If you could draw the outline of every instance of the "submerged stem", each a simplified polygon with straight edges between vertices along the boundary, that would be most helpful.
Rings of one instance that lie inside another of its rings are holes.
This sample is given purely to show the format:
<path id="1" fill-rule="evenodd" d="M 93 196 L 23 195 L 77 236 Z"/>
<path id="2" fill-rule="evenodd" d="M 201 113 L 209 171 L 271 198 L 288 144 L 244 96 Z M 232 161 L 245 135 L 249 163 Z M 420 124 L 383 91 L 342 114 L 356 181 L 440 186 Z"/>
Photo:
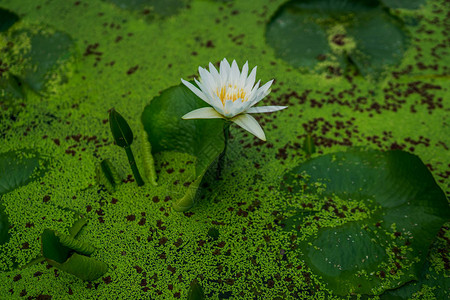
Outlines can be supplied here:
<path id="1" fill-rule="evenodd" d="M 140 186 L 144 185 L 144 182 L 140 174 L 136 164 L 134 156 L 132 152 L 131 147 L 124 147 L 134 176 L 139 187 Z"/>
<path id="2" fill-rule="evenodd" d="M 219 154 L 217 172 L 216 179 L 221 179 L 221 175 L 225 162 L 225 158 L 227 147 L 228 142 L 230 134 L 230 125 L 231 123 L 227 121 L 228 122 L 225 122 L 223 127 L 224 141 L 224 148 L 220 155 Z"/>

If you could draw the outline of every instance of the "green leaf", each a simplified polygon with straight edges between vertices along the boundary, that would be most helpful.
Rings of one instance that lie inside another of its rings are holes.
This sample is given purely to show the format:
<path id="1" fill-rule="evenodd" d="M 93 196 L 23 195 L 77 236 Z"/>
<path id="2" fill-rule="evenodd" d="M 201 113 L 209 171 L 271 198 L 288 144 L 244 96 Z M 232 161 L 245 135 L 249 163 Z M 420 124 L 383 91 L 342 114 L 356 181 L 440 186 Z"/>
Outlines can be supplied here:
<path id="1" fill-rule="evenodd" d="M 313 154 L 316 152 L 314 141 L 314 140 L 309 132 L 305 138 L 303 145 L 303 150 L 305 151 L 306 155 L 308 158 Z"/>
<path id="2" fill-rule="evenodd" d="M 4 9 L 0 8 L 0 32 L 3 32 L 9 29 L 13 24 L 19 20 L 19 19 L 18 15 L 14 13 Z"/>
<path id="3" fill-rule="evenodd" d="M 82 254 L 89 255 L 90 255 L 95 252 L 95 247 L 74 238 L 74 237 L 57 232 L 56 231 L 55 235 L 59 238 L 59 242 L 64 246 L 70 248 L 70 249 Z"/>
<path id="4" fill-rule="evenodd" d="M 302 67 L 313 68 L 322 58 L 331 55 L 331 49 L 328 44 L 326 30 L 314 22 L 314 18 L 307 11 L 303 12 L 287 5 L 282 7 L 268 25 L 266 35 L 267 43 L 274 48 L 276 55 L 295 67 Z"/>
<path id="5" fill-rule="evenodd" d="M 316 0 L 294 0 L 288 2 L 279 9 L 267 26 L 266 36 L 267 42 L 275 50 L 275 54 L 295 67 L 306 67 L 312 69 L 322 68 L 328 66 L 333 68 L 346 69 L 349 62 L 353 62 L 363 76 L 370 74 L 375 78 L 388 68 L 401 62 L 408 43 L 408 38 L 402 22 L 394 17 L 375 0 L 362 1 L 358 0 Z"/>
<path id="6" fill-rule="evenodd" d="M 109 113 L 109 118 L 110 128 L 115 141 L 117 145 L 124 148 L 126 152 L 133 174 L 136 180 L 137 185 L 140 186 L 144 185 L 144 182 L 141 177 L 135 161 L 135 159 L 131 149 L 131 145 L 133 141 L 133 135 L 132 131 L 130 127 L 124 118 L 117 112 L 112 108 Z M 109 174 L 113 176 L 115 174 Z M 111 187 L 115 188 L 115 185 Z"/>
<path id="7" fill-rule="evenodd" d="M 70 36 L 64 32 L 56 31 L 52 33 L 44 34 L 42 33 L 34 34 L 26 30 L 18 30 L 13 37 L 24 33 L 30 37 L 31 49 L 23 55 L 23 59 L 27 62 L 21 74 L 17 74 L 30 88 L 37 92 L 43 91 L 46 86 L 46 83 L 50 81 L 55 74 L 55 70 L 60 67 L 72 57 L 74 53 L 74 43 Z"/>
<path id="8" fill-rule="evenodd" d="M 71 236 L 62 234 L 46 228 L 41 235 L 41 243 L 43 255 L 49 264 L 59 269 L 74 275 L 83 280 L 94 280 L 98 278 L 108 271 L 108 267 L 105 263 L 86 256 L 92 254 L 95 250 L 95 248 L 86 243 L 75 239 Z M 73 227 L 80 228 L 80 223 L 76 223 Z"/>
<path id="9" fill-rule="evenodd" d="M 118 146 L 123 147 L 130 147 L 133 141 L 133 134 L 131 129 L 126 120 L 113 108 L 109 113 L 109 118 L 110 128 L 115 141 Z"/>
<path id="10" fill-rule="evenodd" d="M 201 300 L 206 299 L 204 294 L 203 289 L 196 278 L 190 283 L 190 287 L 188 293 L 187 299 L 190 300 Z"/>
<path id="11" fill-rule="evenodd" d="M 87 256 L 81 255 L 77 253 L 73 253 L 67 261 L 62 264 L 55 262 L 47 260 L 49 264 L 61 270 L 76 276 L 81 279 L 86 281 L 90 281 L 98 279 L 108 271 L 108 265 L 103 262 Z"/>
<path id="12" fill-rule="evenodd" d="M 147 179 L 153 186 L 157 186 L 157 177 L 154 159 L 152 154 L 152 150 L 151 145 L 148 138 L 147 132 L 142 128 L 142 155 L 145 175 Z"/>
<path id="13" fill-rule="evenodd" d="M 221 119 L 205 119 L 183 120 L 182 116 L 187 113 L 198 108 L 207 106 L 207 104 L 199 98 L 186 87 L 182 84 L 168 89 L 162 92 L 160 96 L 154 98 L 145 108 L 142 115 L 142 121 L 144 128 L 148 136 L 148 140 L 151 145 L 151 150 L 153 155 L 164 151 L 175 151 L 192 155 L 196 157 L 194 182 L 189 188 L 185 196 L 174 202 L 174 209 L 178 211 L 185 211 L 191 207 L 200 193 L 199 187 L 202 179 L 207 170 L 217 158 L 224 149 L 224 145 L 223 127 L 224 121 Z"/>
<path id="14" fill-rule="evenodd" d="M 416 281 L 411 282 L 404 285 L 396 289 L 387 291 L 380 296 L 380 299 L 385 300 L 399 300 L 416 299 L 418 298 L 413 298 L 414 294 L 419 292 L 422 288 L 426 287 L 433 290 L 434 299 L 449 299 L 450 293 L 449 287 L 450 285 L 450 278 L 442 274 L 438 274 L 435 269 L 431 267 L 429 263 L 426 263 L 423 268 L 420 274 L 420 278 Z M 421 294 L 416 295 L 420 296 Z"/>
<path id="15" fill-rule="evenodd" d="M 0 202 L 0 245 L 4 244 L 8 242 L 10 238 L 10 234 L 8 233 L 10 224 L 8 219 L 8 215 L 6 214 L 4 205 Z"/>
<path id="16" fill-rule="evenodd" d="M 87 219 L 83 217 L 80 217 L 77 221 L 76 220 L 70 229 L 69 227 L 69 233 L 71 237 L 75 238 L 81 230 L 83 226 L 87 224 Z"/>
<path id="17" fill-rule="evenodd" d="M 373 211 L 369 218 L 351 222 L 332 228 L 320 228 L 317 235 L 299 243 L 300 254 L 312 270 L 324 278 L 330 288 L 337 294 L 342 296 L 352 292 L 366 294 L 379 294 L 388 289 L 395 288 L 419 277 L 430 246 L 440 228 L 450 216 L 450 209 L 445 195 L 436 183 L 426 167 L 417 156 L 401 151 L 391 151 L 387 152 L 371 151 L 366 152 L 354 150 L 348 152 L 325 155 L 308 161 L 286 174 L 285 183 L 293 193 L 302 192 L 316 194 L 321 197 L 338 197 L 351 203 L 361 201 Z M 397 277 L 389 278 L 389 271 L 398 269 L 398 264 L 403 268 Z M 309 177 L 308 186 L 305 191 L 305 182 L 299 181 L 299 176 L 304 180 Z M 316 182 L 325 185 L 324 190 L 316 189 Z"/>
<path id="18" fill-rule="evenodd" d="M 16 151 L 11 151 L 3 153 L 0 153 L 0 195 L 11 191 L 18 187 L 25 185 L 43 175 L 45 169 L 42 165 L 45 161 L 40 158 L 37 153 L 27 150 L 18 150 Z"/>
<path id="19" fill-rule="evenodd" d="M 112 164 L 108 159 L 104 159 L 101 163 L 97 165 L 96 172 L 96 179 L 98 183 L 104 185 L 110 193 L 114 192 L 117 185 L 120 184 L 120 178 L 116 170 Z"/>
<path id="20" fill-rule="evenodd" d="M 65 262 L 68 258 L 72 250 L 68 247 L 63 245 L 60 240 L 55 231 L 48 229 L 44 229 L 44 230 L 41 236 L 41 243 L 43 256 L 47 259 L 61 263 Z"/>
<path id="21" fill-rule="evenodd" d="M 202 175 L 213 161 L 217 158 L 224 148 L 223 126 L 224 122 L 222 119 L 205 119 L 183 120 L 181 117 L 185 114 L 198 108 L 207 106 L 207 104 L 199 98 L 186 87 L 180 84 L 179 86 L 172 87 L 162 92 L 160 96 L 154 98 L 145 108 L 142 115 L 142 121 L 150 143 L 152 152 L 154 154 L 164 151 L 175 151 L 183 153 L 187 153 L 197 157 L 196 166 L 196 176 Z"/>
<path id="22" fill-rule="evenodd" d="M 316 211 L 301 211 L 297 212 L 293 215 L 283 219 L 280 223 L 284 225 L 282 230 L 288 230 L 286 231 L 292 230 L 296 230 L 298 225 L 300 224 L 304 224 L 305 222 L 304 221 L 307 217 L 312 216 L 318 212 Z"/>
<path id="23" fill-rule="evenodd" d="M 407 49 L 408 39 L 400 21 L 379 10 L 366 14 L 359 14 L 358 21 L 348 27 L 348 34 L 354 37 L 356 44 L 356 48 L 349 55 L 350 59 L 354 62 L 361 74 L 365 76 L 372 74 L 376 75 L 382 73 L 386 68 L 386 66 L 393 66 L 400 63 Z"/>
<path id="24" fill-rule="evenodd" d="M 175 211 L 181 212 L 189 210 L 190 208 L 194 206 L 196 200 L 197 198 L 198 200 L 201 195 L 202 190 L 201 190 L 200 186 L 204 177 L 203 173 L 202 175 L 198 176 L 196 180 L 189 186 L 184 196 L 176 201 L 173 202 L 172 207 Z"/>

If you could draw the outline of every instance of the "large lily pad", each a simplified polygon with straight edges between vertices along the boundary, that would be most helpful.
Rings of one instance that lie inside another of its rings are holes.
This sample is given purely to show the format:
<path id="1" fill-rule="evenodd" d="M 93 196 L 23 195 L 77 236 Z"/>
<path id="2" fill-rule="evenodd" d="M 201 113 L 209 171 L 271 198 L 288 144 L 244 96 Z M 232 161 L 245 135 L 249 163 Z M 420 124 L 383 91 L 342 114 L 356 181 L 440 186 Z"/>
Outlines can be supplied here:
<path id="1" fill-rule="evenodd" d="M 408 38 L 401 22 L 391 15 L 388 11 L 383 9 L 381 3 L 376 0 L 367 0 L 363 1 L 353 0 L 338 0 L 334 1 L 320 0 L 316 1 L 306 0 L 298 0 L 289 2 L 280 8 L 268 25 L 266 35 L 267 43 L 274 48 L 277 55 L 295 67 L 305 67 L 311 69 L 315 69 L 321 65 L 335 68 L 345 69 L 349 62 L 353 62 L 361 74 L 366 75 L 371 74 L 376 77 L 387 68 L 400 62 L 407 47 Z"/>
<path id="2" fill-rule="evenodd" d="M 5 47 L 2 51 L 4 54 L 4 62 L 9 65 L 8 74 L 4 74 L 4 78 L 12 78 L 18 81 L 18 85 L 25 85 L 32 90 L 38 93 L 44 92 L 50 82 L 62 83 L 67 80 L 67 73 L 64 69 L 72 56 L 75 54 L 75 46 L 71 37 L 67 34 L 63 32 L 54 30 L 38 25 L 34 28 L 30 28 L 23 24 L 12 29 L 5 33 L 7 42 Z M 16 94 L 21 95 L 22 91 L 15 86 L 10 80 L 1 84 L 6 86 Z"/>
<path id="3" fill-rule="evenodd" d="M 339 295 L 345 295 L 349 293 L 380 294 L 386 290 L 396 288 L 412 280 L 418 280 L 430 246 L 440 228 L 450 218 L 450 209 L 445 195 L 436 183 L 427 168 L 417 156 L 401 151 L 391 151 L 387 152 L 371 151 L 354 151 L 326 155 L 310 160 L 289 172 L 285 177 L 285 183 L 293 193 L 301 191 L 316 194 L 320 197 L 338 197 L 350 203 L 361 201 L 367 206 L 373 208 L 373 213 L 366 219 L 350 222 L 334 228 L 320 228 L 317 235 L 309 238 L 299 244 L 300 253 L 310 268 L 325 279 L 330 289 Z M 317 182 L 324 184 L 326 188 L 320 189 L 315 188 Z M 308 178 L 307 189 L 299 177 Z M 392 272 L 397 275 L 391 277 Z"/>
<path id="4" fill-rule="evenodd" d="M 19 17 L 14 13 L 10 11 L 0 8 L 0 32 L 6 31 L 8 29 L 16 22 L 19 20 Z"/>
<path id="5" fill-rule="evenodd" d="M 427 288 L 432 289 L 436 299 L 449 299 L 450 295 L 450 278 L 437 273 L 436 270 L 432 269 L 429 263 L 425 263 L 424 267 L 422 271 L 418 280 L 408 283 L 401 287 L 397 289 L 387 291 L 381 295 L 380 299 L 385 300 L 401 300 L 414 299 L 414 294 L 416 297 L 421 295 L 415 293 L 420 293 L 421 288 Z"/>
<path id="6" fill-rule="evenodd" d="M 197 158 L 194 178 L 194 182 L 190 187 L 186 195 L 190 200 L 184 198 L 183 203 L 191 203 L 188 205 L 178 206 L 174 208 L 180 210 L 185 210 L 191 207 L 197 194 L 197 189 L 205 173 L 208 168 L 220 154 L 224 148 L 223 123 L 225 122 L 221 119 L 205 119 L 185 120 L 181 119 L 183 115 L 195 109 L 206 106 L 206 103 L 199 98 L 183 85 L 179 85 L 166 90 L 159 96 L 153 99 L 143 112 L 142 117 L 144 128 L 148 135 L 148 140 L 151 145 L 152 155 L 164 151 L 175 151 L 192 155 Z"/>
<path id="7" fill-rule="evenodd" d="M 3 153 L 0 153 L 0 195 L 11 191 L 16 188 L 26 184 L 42 175 L 45 170 L 43 167 L 45 161 L 39 157 L 37 153 L 27 150 L 20 150 L 18 151 L 11 151 Z"/>
<path id="8" fill-rule="evenodd" d="M 41 159 L 37 153 L 26 150 L 22 150 L 20 151 L 11 151 L 3 153 L 0 153 L 0 195 L 7 193 L 36 179 L 43 175 L 45 171 L 45 160 Z M 8 216 L 5 211 L 3 204 L 0 201 L 0 245 L 9 241 L 9 223 Z"/>
<path id="9" fill-rule="evenodd" d="M 51 34 L 43 34 L 41 33 L 31 36 L 31 50 L 25 54 L 24 58 L 30 61 L 29 68 L 26 68 L 22 78 L 25 83 L 35 91 L 42 91 L 45 86 L 46 82 L 50 80 L 51 72 L 57 68 L 71 57 L 74 51 L 73 48 L 74 43 L 69 35 L 63 32 L 56 31 Z"/>

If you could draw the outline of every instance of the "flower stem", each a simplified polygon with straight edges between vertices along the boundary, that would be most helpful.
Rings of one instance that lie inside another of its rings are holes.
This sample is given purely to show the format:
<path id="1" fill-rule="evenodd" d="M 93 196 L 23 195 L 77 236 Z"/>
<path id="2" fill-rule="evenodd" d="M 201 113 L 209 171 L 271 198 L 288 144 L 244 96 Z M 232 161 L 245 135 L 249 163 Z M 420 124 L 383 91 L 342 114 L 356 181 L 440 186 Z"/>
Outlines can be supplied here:
<path id="1" fill-rule="evenodd" d="M 138 170 L 133 153 L 132 152 L 131 147 L 124 147 L 134 176 L 136 180 L 138 186 L 140 186 L 144 185 L 143 179 L 142 178 Z"/>
<path id="2" fill-rule="evenodd" d="M 228 142 L 230 134 L 230 122 L 225 122 L 223 127 L 224 141 L 224 149 L 220 155 L 219 156 L 218 161 L 218 165 L 217 170 L 216 179 L 221 179 L 221 175 L 225 162 L 225 158 L 227 147 Z"/>

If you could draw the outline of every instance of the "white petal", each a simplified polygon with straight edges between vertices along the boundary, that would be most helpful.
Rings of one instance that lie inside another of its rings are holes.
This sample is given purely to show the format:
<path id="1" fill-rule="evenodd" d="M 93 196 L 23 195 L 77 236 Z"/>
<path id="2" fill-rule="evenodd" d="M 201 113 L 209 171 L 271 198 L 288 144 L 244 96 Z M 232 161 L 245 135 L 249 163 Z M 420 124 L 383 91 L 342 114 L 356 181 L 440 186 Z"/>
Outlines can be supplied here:
<path id="1" fill-rule="evenodd" d="M 259 87 L 259 91 L 261 91 L 263 93 L 268 91 L 274 80 L 273 79 L 269 81 L 260 88 Z"/>
<path id="2" fill-rule="evenodd" d="M 268 82 L 263 86 L 259 88 L 256 87 L 259 84 L 259 81 L 258 83 L 253 90 L 252 91 L 252 95 L 251 93 L 252 99 L 248 101 L 251 101 L 251 105 L 249 106 L 252 106 L 256 104 L 260 101 L 270 93 L 270 85 L 272 84 L 273 80 L 272 80 Z M 255 92 L 255 88 L 257 89 Z"/>
<path id="3" fill-rule="evenodd" d="M 248 97 L 247 102 L 251 103 L 249 104 L 250 106 L 253 105 L 253 101 L 255 100 L 258 95 L 257 91 L 259 87 L 260 81 L 260 79 L 256 84 L 251 90 L 247 92 L 249 96 Z"/>
<path id="4" fill-rule="evenodd" d="M 224 116 L 228 117 L 226 118 L 231 118 L 235 116 L 236 114 L 234 112 L 234 104 L 232 100 L 226 100 L 224 106 L 223 110 L 224 112 Z"/>
<path id="5" fill-rule="evenodd" d="M 230 77 L 231 83 L 232 85 L 236 85 L 240 77 L 240 74 L 238 66 L 236 62 L 236 60 L 233 60 L 231 67 L 231 79 Z"/>
<path id="6" fill-rule="evenodd" d="M 203 93 L 206 95 L 206 92 L 209 90 L 206 88 L 206 84 L 204 82 L 200 82 L 195 78 L 194 77 L 194 82 L 195 82 L 202 92 Z"/>
<path id="7" fill-rule="evenodd" d="M 216 111 L 223 115 L 225 115 L 224 108 L 224 106 L 222 102 L 218 96 L 216 95 L 214 95 L 213 98 L 211 105 Z"/>
<path id="8" fill-rule="evenodd" d="M 201 81 L 206 89 L 201 89 L 205 92 L 208 92 L 215 87 L 215 83 L 214 79 L 210 73 L 207 70 L 200 67 L 199 68 L 199 72 L 201 79 Z"/>
<path id="9" fill-rule="evenodd" d="M 206 103 L 211 104 L 210 101 L 211 102 L 209 98 L 200 90 L 192 84 L 189 82 L 182 79 L 181 78 L 182 83 L 187 87 L 195 94 L 201 99 L 206 102 Z"/>
<path id="10" fill-rule="evenodd" d="M 217 87 L 218 86 L 220 85 L 220 76 L 217 70 L 211 62 L 209 64 L 209 70 L 215 81 Z"/>
<path id="11" fill-rule="evenodd" d="M 245 82 L 247 78 L 248 72 L 248 60 L 244 65 L 242 69 L 242 71 L 240 75 L 239 83 L 238 83 L 240 87 L 244 87 L 245 86 Z"/>
<path id="12" fill-rule="evenodd" d="M 223 116 L 218 113 L 214 108 L 210 107 L 204 107 L 192 111 L 182 116 L 182 119 L 206 119 L 223 118 Z"/>
<path id="13" fill-rule="evenodd" d="M 255 82 L 256 77 L 256 73 L 257 67 L 255 66 L 252 70 L 249 76 L 246 80 L 245 84 L 245 88 L 243 88 L 247 91 L 250 91 L 252 88 Z"/>
<path id="14" fill-rule="evenodd" d="M 269 91 L 263 92 L 261 92 L 255 96 L 255 97 L 252 101 L 250 106 L 254 106 L 255 105 L 270 93 L 270 89 Z"/>
<path id="15" fill-rule="evenodd" d="M 221 62 L 220 65 L 220 75 L 222 80 L 225 81 L 227 80 L 230 72 L 230 66 L 225 57 Z M 222 84 L 224 83 L 223 81 Z"/>
<path id="16" fill-rule="evenodd" d="M 258 80 L 258 81 L 253 87 L 250 92 L 252 94 L 257 94 L 257 92 L 259 88 L 261 80 Z"/>
<path id="17" fill-rule="evenodd" d="M 266 138 L 264 132 L 259 124 L 256 120 L 255 118 L 248 114 L 241 114 L 231 119 L 231 121 L 232 121 L 244 129 L 248 131 L 257 137 L 266 142 Z"/>
<path id="18" fill-rule="evenodd" d="M 252 107 L 247 110 L 246 109 L 246 113 L 265 113 L 277 111 L 287 108 L 287 106 L 261 106 L 259 107 Z"/>
<path id="19" fill-rule="evenodd" d="M 203 94 L 208 98 L 208 104 L 212 105 L 213 101 L 212 99 L 214 98 L 213 94 L 214 94 L 213 92 L 205 82 L 200 82 L 196 79 L 194 77 L 194 80 L 197 85 L 200 89 Z"/>
<path id="20" fill-rule="evenodd" d="M 246 111 L 245 112 L 254 104 L 250 101 L 245 101 L 245 103 L 244 101 L 241 109 L 241 113 L 242 112 Z"/>

